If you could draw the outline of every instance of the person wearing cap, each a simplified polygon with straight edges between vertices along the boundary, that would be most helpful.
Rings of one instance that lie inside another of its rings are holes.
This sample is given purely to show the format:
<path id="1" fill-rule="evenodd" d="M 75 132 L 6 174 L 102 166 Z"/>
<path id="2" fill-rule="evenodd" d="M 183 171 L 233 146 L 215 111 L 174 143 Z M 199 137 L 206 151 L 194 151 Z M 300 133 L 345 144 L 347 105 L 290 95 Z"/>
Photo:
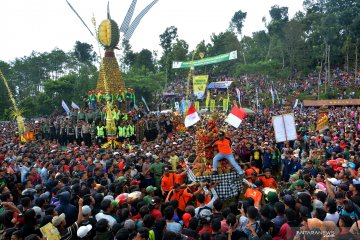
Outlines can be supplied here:
<path id="1" fill-rule="evenodd" d="M 83 240 L 83 239 L 87 239 L 88 240 L 92 239 L 91 232 L 91 231 L 93 228 L 94 227 L 90 224 L 82 226 L 80 226 L 77 231 L 77 237 Z"/>
<path id="2" fill-rule="evenodd" d="M 78 226 L 86 226 L 90 224 L 90 226 L 91 224 L 93 228 L 94 227 L 96 222 L 95 218 L 93 218 L 91 214 L 92 212 L 91 208 L 87 205 L 85 205 L 82 207 L 83 219 L 80 225 Z M 95 233 L 94 230 L 93 233 Z"/>
<path id="3" fill-rule="evenodd" d="M 174 185 L 174 174 L 172 173 L 170 173 L 170 171 L 168 167 L 164 167 L 164 171 L 163 176 L 161 180 L 161 190 L 163 198 L 164 199 L 166 198 L 169 192 L 172 188 Z"/>
<path id="4" fill-rule="evenodd" d="M 78 202 L 79 207 L 77 219 L 73 224 L 66 228 L 67 224 L 65 214 L 63 213 L 57 216 L 54 216 L 51 221 L 54 227 L 56 227 L 59 231 L 62 240 L 63 239 L 71 239 L 73 238 L 77 235 L 77 231 L 83 219 L 82 206 L 83 208 L 83 200 L 81 197 Z"/>
<path id="5" fill-rule="evenodd" d="M 219 131 L 218 135 L 218 139 L 215 140 L 210 144 L 205 147 L 217 147 L 218 151 L 217 155 L 214 156 L 213 161 L 213 174 L 218 174 L 218 161 L 225 158 L 226 159 L 230 162 L 233 167 L 235 168 L 239 175 L 243 175 L 244 173 L 240 166 L 239 165 L 236 161 L 232 152 L 231 145 L 231 140 L 227 137 L 225 137 L 225 132 L 221 131 Z"/>
<path id="6" fill-rule="evenodd" d="M 308 160 L 305 165 L 304 171 L 305 170 L 309 171 L 311 175 L 315 178 L 317 174 L 315 169 L 313 165 L 313 162 L 310 160 Z"/>
<path id="7" fill-rule="evenodd" d="M 288 190 L 290 190 L 294 191 L 296 188 L 295 189 L 296 181 L 300 180 L 299 179 L 299 175 L 295 173 L 291 175 L 290 174 L 289 184 L 290 184 L 288 188 Z"/>
<path id="8" fill-rule="evenodd" d="M 305 182 L 301 179 L 300 179 L 296 181 L 295 186 L 295 195 L 299 195 L 303 193 L 305 193 L 309 195 L 311 194 L 305 189 Z"/>
<path id="9" fill-rule="evenodd" d="M 152 155 L 153 160 L 154 158 L 154 163 L 152 163 L 148 171 L 145 172 L 146 175 L 148 172 L 149 171 L 154 174 L 155 186 L 155 187 L 159 189 L 161 184 L 161 179 L 163 171 L 163 169 L 166 165 L 164 164 L 166 163 L 160 162 L 160 158 L 156 155 Z"/>
<path id="10" fill-rule="evenodd" d="M 155 191 L 157 190 L 156 187 L 154 187 L 151 185 L 146 187 L 146 191 L 147 195 L 143 198 L 143 201 L 148 204 L 150 204 L 152 199 L 155 195 Z"/>
<path id="11" fill-rule="evenodd" d="M 162 218 L 162 214 L 160 210 L 159 211 L 161 204 L 161 198 L 157 196 L 153 197 L 150 204 L 149 203 L 150 214 L 155 220 L 156 221 Z"/>

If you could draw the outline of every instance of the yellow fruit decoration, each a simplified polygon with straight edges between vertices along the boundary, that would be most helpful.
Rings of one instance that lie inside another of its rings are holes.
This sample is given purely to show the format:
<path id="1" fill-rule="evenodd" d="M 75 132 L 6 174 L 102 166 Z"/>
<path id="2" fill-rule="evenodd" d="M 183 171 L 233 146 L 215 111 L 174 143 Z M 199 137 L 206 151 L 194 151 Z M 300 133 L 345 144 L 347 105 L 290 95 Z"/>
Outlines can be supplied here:
<path id="1" fill-rule="evenodd" d="M 117 23 L 113 20 L 111 19 L 107 19 L 102 21 L 99 27 L 98 32 L 98 37 L 100 44 L 106 48 L 104 49 L 113 49 L 118 45 L 120 36 L 119 33 L 119 29 Z"/>

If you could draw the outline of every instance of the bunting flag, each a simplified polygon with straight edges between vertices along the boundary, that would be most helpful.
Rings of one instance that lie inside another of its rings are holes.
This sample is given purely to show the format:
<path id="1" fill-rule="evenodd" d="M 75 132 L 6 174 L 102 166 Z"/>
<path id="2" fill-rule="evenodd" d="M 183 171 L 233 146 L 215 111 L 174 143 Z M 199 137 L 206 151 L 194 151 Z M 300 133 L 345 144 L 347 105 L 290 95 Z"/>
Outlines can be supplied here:
<path id="1" fill-rule="evenodd" d="M 231 125 L 236 128 L 238 128 L 240 125 L 242 121 L 245 117 L 246 116 L 246 112 L 245 109 L 241 108 L 239 108 L 235 105 L 228 116 L 225 120 L 225 122 L 229 123 Z"/>
<path id="2" fill-rule="evenodd" d="M 124 36 L 124 40 L 125 39 L 129 40 L 134 32 L 136 28 L 139 24 L 141 20 L 148 12 L 158 1 L 159 0 L 153 0 L 148 6 L 143 9 L 140 13 L 134 20 L 129 27 Z"/>
<path id="3" fill-rule="evenodd" d="M 150 111 L 147 104 L 146 99 L 145 101 L 144 97 L 142 97 L 142 100 L 148 112 L 150 112 Z"/>
<path id="4" fill-rule="evenodd" d="M 67 3 L 72 10 L 77 16 L 83 24 L 94 38 L 96 38 L 92 31 L 90 29 L 84 21 L 76 11 L 73 7 L 68 1 L 69 0 L 66 0 Z"/>
<path id="5" fill-rule="evenodd" d="M 295 109 L 297 107 L 298 103 L 298 99 L 296 99 L 293 107 Z"/>
<path id="6" fill-rule="evenodd" d="M 186 114 L 185 121 L 184 123 L 185 127 L 189 127 L 193 125 L 199 121 L 200 121 L 200 118 L 194 106 L 194 104 L 191 104 L 189 109 L 188 110 Z"/>
<path id="7" fill-rule="evenodd" d="M 62 106 L 63 108 L 66 112 L 68 115 L 70 113 L 70 109 L 69 108 L 65 102 L 66 101 L 62 100 Z"/>
<path id="8" fill-rule="evenodd" d="M 208 109 L 210 101 L 210 92 L 208 89 L 207 93 L 206 102 L 206 109 Z"/>
<path id="9" fill-rule="evenodd" d="M 77 109 L 80 110 L 80 107 L 72 101 L 71 106 L 73 109 Z"/>
<path id="10" fill-rule="evenodd" d="M 272 103 L 274 106 L 275 100 L 274 92 L 271 86 L 270 91 L 272 99 Z"/>
<path id="11" fill-rule="evenodd" d="M 138 0 L 133 0 L 130 6 L 124 19 L 120 28 L 120 32 L 126 33 L 126 31 L 127 31 L 130 24 L 130 22 L 132 18 L 137 1 Z"/>
<path id="12" fill-rule="evenodd" d="M 317 122 L 316 131 L 322 132 L 327 129 L 329 128 L 328 112 L 320 112 L 319 115 L 319 117 Z"/>

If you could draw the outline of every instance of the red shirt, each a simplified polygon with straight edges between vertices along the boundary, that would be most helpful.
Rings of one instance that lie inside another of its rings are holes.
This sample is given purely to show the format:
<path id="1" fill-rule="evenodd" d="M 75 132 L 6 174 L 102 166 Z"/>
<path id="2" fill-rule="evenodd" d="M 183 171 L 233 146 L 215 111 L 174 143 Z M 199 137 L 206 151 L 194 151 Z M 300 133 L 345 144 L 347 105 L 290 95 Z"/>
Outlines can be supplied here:
<path id="1" fill-rule="evenodd" d="M 205 232 L 207 232 L 211 234 L 212 232 L 212 228 L 210 227 L 208 228 L 203 228 L 199 231 L 199 235 Z"/>
<path id="2" fill-rule="evenodd" d="M 161 219 L 162 217 L 161 211 L 158 210 L 158 209 L 154 209 L 150 211 L 150 214 L 153 218 L 154 216 L 155 221 Z"/>

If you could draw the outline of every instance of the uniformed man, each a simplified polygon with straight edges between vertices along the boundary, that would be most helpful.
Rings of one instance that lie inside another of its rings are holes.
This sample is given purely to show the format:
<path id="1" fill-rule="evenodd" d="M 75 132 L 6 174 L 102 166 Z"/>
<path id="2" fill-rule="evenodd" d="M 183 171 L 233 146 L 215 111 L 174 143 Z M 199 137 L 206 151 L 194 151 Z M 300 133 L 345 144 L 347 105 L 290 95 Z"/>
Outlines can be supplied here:
<path id="1" fill-rule="evenodd" d="M 118 127 L 118 142 L 123 142 L 124 140 L 125 135 L 125 131 L 123 127 L 120 125 Z"/>
<path id="2" fill-rule="evenodd" d="M 65 142 L 69 143 L 73 143 L 76 138 L 75 133 L 75 129 L 71 122 L 69 121 L 67 124 L 66 135 L 67 133 L 67 141 Z"/>
<path id="3" fill-rule="evenodd" d="M 76 141 L 79 146 L 80 146 L 82 141 L 83 141 L 82 134 L 82 124 L 84 123 L 80 122 L 78 123 L 77 124 L 75 130 Z"/>
<path id="4" fill-rule="evenodd" d="M 105 128 L 103 124 L 101 123 L 96 127 L 97 131 L 97 143 L 100 144 L 104 143 L 105 132 Z"/>
<path id="5" fill-rule="evenodd" d="M 59 130 L 60 130 L 59 137 L 59 142 L 61 146 L 65 146 L 66 145 L 67 133 L 66 131 L 67 129 L 64 122 L 62 123 L 61 124 Z"/>
<path id="6" fill-rule="evenodd" d="M 91 135 L 90 130 L 91 132 L 90 125 L 90 124 L 85 122 L 82 126 L 81 130 L 81 134 L 86 146 L 90 147 L 92 144 Z"/>

